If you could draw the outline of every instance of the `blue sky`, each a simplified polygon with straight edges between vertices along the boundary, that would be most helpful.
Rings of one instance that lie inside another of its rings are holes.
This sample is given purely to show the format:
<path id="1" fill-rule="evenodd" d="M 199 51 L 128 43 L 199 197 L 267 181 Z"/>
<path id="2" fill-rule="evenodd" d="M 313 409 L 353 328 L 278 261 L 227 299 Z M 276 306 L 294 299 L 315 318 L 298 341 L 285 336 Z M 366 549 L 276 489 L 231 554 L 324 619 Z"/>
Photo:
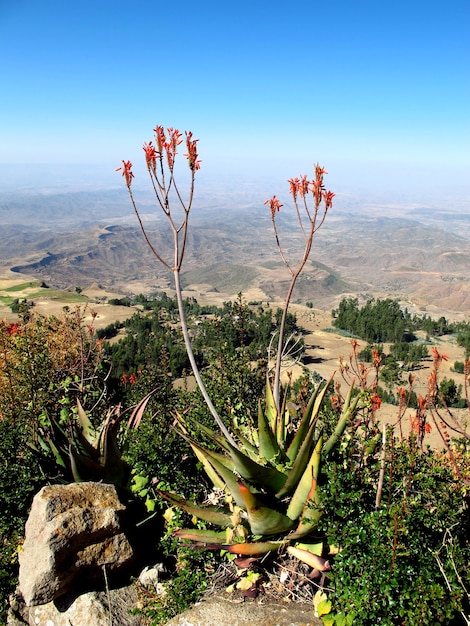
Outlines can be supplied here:
<path id="1" fill-rule="evenodd" d="M 0 74 L 3 94 L 0 99 L 0 163 L 76 164 L 94 164 L 112 177 L 121 158 L 142 161 L 141 143 L 152 138 L 152 130 L 156 123 L 193 131 L 198 138 L 205 175 L 238 173 L 263 176 L 275 171 L 285 178 L 309 171 L 315 161 L 363 186 L 375 179 L 415 175 L 423 182 L 462 185 L 470 173 L 470 2 L 461 0 L 445 3 L 428 0 L 363 1 L 341 0 L 277 2 L 255 0 L 230 3 L 212 1 L 106 0 L 0 0 Z"/>

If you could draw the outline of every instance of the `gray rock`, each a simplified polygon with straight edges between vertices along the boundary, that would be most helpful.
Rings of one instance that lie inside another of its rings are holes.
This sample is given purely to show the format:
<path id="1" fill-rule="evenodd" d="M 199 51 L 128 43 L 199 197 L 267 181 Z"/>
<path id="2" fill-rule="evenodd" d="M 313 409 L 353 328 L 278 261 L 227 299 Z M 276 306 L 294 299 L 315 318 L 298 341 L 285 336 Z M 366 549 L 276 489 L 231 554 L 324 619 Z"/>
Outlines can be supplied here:
<path id="1" fill-rule="evenodd" d="M 195 605 L 180 615 L 167 622 L 166 626 L 298 626 L 322 626 L 322 620 L 314 615 L 314 607 L 310 604 L 277 602 L 264 598 L 242 602 L 233 602 L 222 596 L 208 598 Z"/>
<path id="2" fill-rule="evenodd" d="M 110 583 L 124 573 L 135 560 L 134 551 L 123 527 L 124 508 L 113 485 L 99 483 L 75 483 L 68 485 L 46 486 L 34 498 L 31 511 L 25 527 L 25 540 L 19 558 L 19 588 L 27 606 L 47 604 L 71 589 L 91 590 L 103 588 L 105 582 Z"/>
<path id="3" fill-rule="evenodd" d="M 90 592 L 76 597 L 66 594 L 57 600 L 43 605 L 28 607 L 16 604 L 10 611 L 8 618 L 7 626 L 141 626 L 142 618 L 138 615 L 133 615 L 132 610 L 138 606 L 138 598 L 135 586 L 124 587 L 103 592 Z"/>

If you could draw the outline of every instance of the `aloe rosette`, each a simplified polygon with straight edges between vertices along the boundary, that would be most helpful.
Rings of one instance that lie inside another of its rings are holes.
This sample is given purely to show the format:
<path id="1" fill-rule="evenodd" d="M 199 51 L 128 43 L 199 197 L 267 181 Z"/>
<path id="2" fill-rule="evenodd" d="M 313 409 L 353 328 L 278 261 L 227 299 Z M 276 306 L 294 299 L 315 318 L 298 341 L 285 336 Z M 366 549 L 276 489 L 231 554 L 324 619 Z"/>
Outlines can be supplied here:
<path id="1" fill-rule="evenodd" d="M 351 385 L 336 426 L 330 437 L 325 442 L 319 417 L 331 379 L 318 386 L 312 395 L 295 431 L 291 433 L 292 417 L 285 399 L 280 412 L 276 410 L 271 385 L 267 383 L 265 408 L 259 407 L 257 426 L 244 430 L 234 427 L 233 432 L 238 444 L 234 445 L 205 426 L 195 425 L 218 446 L 219 451 L 213 451 L 188 436 L 187 423 L 179 415 L 179 424 L 182 436 L 186 438 L 214 486 L 224 494 L 223 505 L 200 505 L 168 491 L 156 489 L 158 494 L 173 505 L 182 509 L 195 518 L 222 529 L 218 531 L 186 528 L 175 531 L 175 535 L 200 547 L 223 550 L 239 556 L 256 557 L 275 551 L 286 551 L 320 571 L 329 569 L 329 563 L 321 556 L 325 553 L 323 542 L 312 536 L 322 516 L 321 495 L 319 480 L 321 460 L 330 453 L 359 407 L 360 392 L 354 395 L 354 385 Z"/>
<path id="2" fill-rule="evenodd" d="M 48 458 L 52 457 L 57 465 L 68 474 L 73 481 L 80 482 L 91 480 L 113 484 L 122 489 L 130 489 L 131 469 L 123 457 L 119 437 L 122 421 L 127 413 L 117 406 L 109 410 L 105 418 L 98 428 L 94 427 L 87 413 L 77 398 L 77 413 L 67 424 L 61 424 L 55 419 L 51 419 L 49 427 L 42 427 L 35 433 L 34 438 L 29 444 L 34 451 Z M 127 429 L 137 428 L 152 393 L 148 393 L 131 411 L 127 423 Z"/>

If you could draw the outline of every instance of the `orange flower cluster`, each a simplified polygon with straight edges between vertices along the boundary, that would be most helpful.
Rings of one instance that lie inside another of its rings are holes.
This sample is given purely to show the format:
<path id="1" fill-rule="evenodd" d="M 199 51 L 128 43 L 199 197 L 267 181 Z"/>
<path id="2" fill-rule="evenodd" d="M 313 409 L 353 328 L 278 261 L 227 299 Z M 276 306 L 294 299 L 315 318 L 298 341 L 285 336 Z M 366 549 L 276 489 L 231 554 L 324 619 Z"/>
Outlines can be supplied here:
<path id="1" fill-rule="evenodd" d="M 276 211 L 280 211 L 280 208 L 283 206 L 275 195 L 270 199 L 265 201 L 263 205 L 269 204 L 271 212 L 272 219 L 274 220 L 275 215 Z"/>
<path id="2" fill-rule="evenodd" d="M 315 179 L 308 182 L 306 174 L 296 178 L 292 178 L 288 180 L 289 186 L 289 191 L 293 197 L 294 201 L 296 201 L 298 196 L 303 199 L 310 191 L 314 195 L 316 204 L 319 205 L 323 199 L 325 203 L 326 210 L 327 209 L 332 207 L 332 201 L 335 194 L 330 191 L 326 191 L 323 182 L 323 176 L 328 172 L 317 164 L 315 167 Z"/>
<path id="3" fill-rule="evenodd" d="M 199 170 L 201 161 L 198 158 L 197 145 L 198 139 L 192 139 L 192 132 L 186 132 L 186 145 L 188 152 L 184 155 L 188 161 L 189 167 L 192 171 Z"/>
<path id="4" fill-rule="evenodd" d="M 122 175 L 125 179 L 126 184 L 128 188 L 130 188 L 134 175 L 132 172 L 132 164 L 130 161 L 126 161 L 122 160 L 123 167 L 116 168 L 116 171 L 121 171 L 122 169 Z"/>
<path id="5" fill-rule="evenodd" d="M 129 384 L 133 385 L 137 383 L 137 377 L 135 373 L 128 374 L 124 373 L 121 377 L 121 383 L 125 385 L 129 383 Z"/>

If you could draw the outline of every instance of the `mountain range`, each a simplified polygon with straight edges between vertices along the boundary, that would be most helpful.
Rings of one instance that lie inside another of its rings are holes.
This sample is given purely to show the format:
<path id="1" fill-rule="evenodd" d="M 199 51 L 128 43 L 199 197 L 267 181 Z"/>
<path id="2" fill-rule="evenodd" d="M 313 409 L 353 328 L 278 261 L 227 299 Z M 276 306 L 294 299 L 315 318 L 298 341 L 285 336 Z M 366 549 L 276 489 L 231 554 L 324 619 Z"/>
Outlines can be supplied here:
<path id="1" fill-rule="evenodd" d="M 323 227 L 316 233 L 311 256 L 294 294 L 294 300 L 313 303 L 315 307 L 327 309 L 336 306 L 342 297 L 391 297 L 434 315 L 438 310 L 464 315 L 470 308 L 470 214 L 463 204 L 444 208 L 408 203 L 387 204 L 369 199 L 367 203 L 347 194 L 339 195 Z M 171 274 L 158 264 L 145 243 L 126 193 L 121 189 L 91 191 L 35 193 L 1 193 L 0 198 L 1 270 L 38 278 L 51 286 L 61 288 L 86 288 L 91 284 L 100 284 L 122 294 L 145 293 L 171 288 Z M 214 292 L 230 297 L 239 292 L 251 292 L 262 298 L 278 300 L 285 294 L 290 276 L 277 253 L 269 209 L 260 201 L 255 203 L 255 190 L 245 190 L 243 194 L 228 191 L 202 194 L 192 213 L 186 257 L 182 277 L 185 288 L 198 294 Z M 150 196 L 141 193 L 139 200 L 142 216 L 155 247 L 167 258 L 171 258 L 170 239 L 164 216 L 154 211 Z M 285 207 L 278 215 L 281 244 L 294 266 L 301 255 L 304 244 L 293 213 Z"/>

